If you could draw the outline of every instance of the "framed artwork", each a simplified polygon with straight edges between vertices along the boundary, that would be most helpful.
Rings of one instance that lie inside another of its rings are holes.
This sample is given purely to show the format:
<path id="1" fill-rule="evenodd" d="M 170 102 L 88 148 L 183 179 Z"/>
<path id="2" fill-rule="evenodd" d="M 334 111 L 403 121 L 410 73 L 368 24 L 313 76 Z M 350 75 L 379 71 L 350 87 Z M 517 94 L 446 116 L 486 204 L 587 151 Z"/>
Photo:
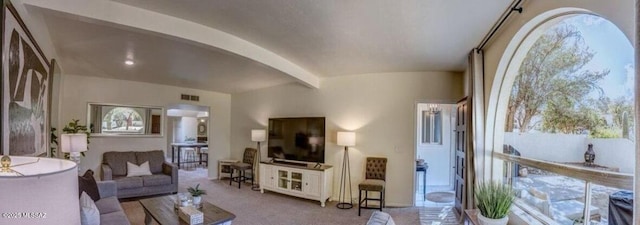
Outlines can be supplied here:
<path id="1" fill-rule="evenodd" d="M 50 105 L 52 78 L 52 65 L 47 59 L 13 6 L 8 0 L 2 0 L 2 46 L 1 99 L 1 137 L 2 155 L 46 156 L 49 151 L 50 143 Z"/>
<path id="2" fill-rule="evenodd" d="M 207 136 L 207 126 L 206 122 L 199 122 L 197 128 L 198 129 L 197 132 L 198 136 Z"/>

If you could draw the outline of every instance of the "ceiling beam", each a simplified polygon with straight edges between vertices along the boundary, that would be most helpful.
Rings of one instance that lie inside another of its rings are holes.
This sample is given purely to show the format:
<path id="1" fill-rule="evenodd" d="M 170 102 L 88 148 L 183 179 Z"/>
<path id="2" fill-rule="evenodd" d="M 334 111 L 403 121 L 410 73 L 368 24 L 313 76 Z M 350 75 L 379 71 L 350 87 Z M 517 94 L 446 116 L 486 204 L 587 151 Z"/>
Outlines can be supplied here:
<path id="1" fill-rule="evenodd" d="M 23 0 L 23 4 L 35 7 L 89 19 L 142 30 L 185 40 L 224 50 L 242 56 L 278 70 L 294 78 L 306 86 L 313 88 L 320 88 L 320 82 L 319 77 L 286 59 L 264 48 L 233 35 L 207 26 L 186 20 L 112 1 L 61 0 Z"/>

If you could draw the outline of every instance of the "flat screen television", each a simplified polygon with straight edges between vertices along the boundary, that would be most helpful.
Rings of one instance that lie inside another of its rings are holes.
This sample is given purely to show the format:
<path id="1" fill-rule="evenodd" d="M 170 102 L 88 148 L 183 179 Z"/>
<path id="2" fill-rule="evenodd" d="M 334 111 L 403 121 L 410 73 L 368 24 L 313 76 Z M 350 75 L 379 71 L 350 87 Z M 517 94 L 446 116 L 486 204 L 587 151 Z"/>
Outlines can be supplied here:
<path id="1" fill-rule="evenodd" d="M 325 117 L 306 117 L 304 118 L 270 118 L 268 128 L 268 156 L 277 161 L 282 161 L 286 160 L 308 162 L 325 163 Z"/>

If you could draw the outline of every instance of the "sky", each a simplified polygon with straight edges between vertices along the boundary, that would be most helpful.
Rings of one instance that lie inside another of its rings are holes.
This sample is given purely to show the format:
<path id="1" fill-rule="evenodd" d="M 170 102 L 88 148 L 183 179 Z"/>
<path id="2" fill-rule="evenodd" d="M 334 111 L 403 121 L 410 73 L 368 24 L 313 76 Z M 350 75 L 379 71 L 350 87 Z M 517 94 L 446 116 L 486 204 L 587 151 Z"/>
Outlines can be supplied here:
<path id="1" fill-rule="evenodd" d="M 596 70 L 610 69 L 610 73 L 598 83 L 604 91 L 606 96 L 615 99 L 622 95 L 628 98 L 633 98 L 634 72 L 634 51 L 630 41 L 622 32 L 619 28 L 609 21 L 599 16 L 584 14 L 567 17 L 562 23 L 567 23 L 576 27 L 581 33 L 585 43 L 595 54 L 591 62 L 589 62 L 583 69 Z M 594 98 L 600 95 L 596 92 L 593 92 L 589 95 Z M 560 22 L 557 26 L 562 25 Z"/>

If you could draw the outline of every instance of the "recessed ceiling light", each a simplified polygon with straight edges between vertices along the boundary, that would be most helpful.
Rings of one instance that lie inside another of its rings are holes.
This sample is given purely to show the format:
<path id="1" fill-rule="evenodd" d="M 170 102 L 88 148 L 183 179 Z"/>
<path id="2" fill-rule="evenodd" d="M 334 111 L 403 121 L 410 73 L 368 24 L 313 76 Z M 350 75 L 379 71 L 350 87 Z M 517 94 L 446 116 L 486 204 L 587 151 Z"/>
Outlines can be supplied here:
<path id="1" fill-rule="evenodd" d="M 125 63 L 127 65 L 133 65 L 134 63 L 134 61 L 132 60 L 126 60 Z"/>

